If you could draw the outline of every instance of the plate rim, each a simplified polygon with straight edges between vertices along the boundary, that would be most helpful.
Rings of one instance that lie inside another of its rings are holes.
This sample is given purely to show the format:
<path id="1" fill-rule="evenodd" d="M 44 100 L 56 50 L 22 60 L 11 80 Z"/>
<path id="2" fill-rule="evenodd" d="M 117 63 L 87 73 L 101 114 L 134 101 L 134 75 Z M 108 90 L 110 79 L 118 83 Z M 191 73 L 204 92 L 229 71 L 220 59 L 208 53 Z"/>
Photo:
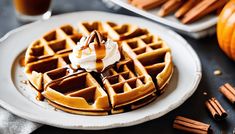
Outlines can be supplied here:
<path id="1" fill-rule="evenodd" d="M 196 75 L 193 82 L 191 92 L 185 95 L 181 101 L 175 104 L 170 105 L 168 109 L 162 113 L 154 114 L 149 115 L 144 118 L 127 122 L 126 123 L 112 124 L 105 126 L 99 125 L 101 126 L 70 126 L 62 125 L 59 123 L 54 123 L 46 121 L 40 120 L 38 120 L 29 116 L 23 111 L 19 110 L 10 104 L 4 101 L 0 98 L 0 106 L 8 110 L 12 113 L 19 116 L 32 121 L 57 127 L 65 128 L 70 129 L 77 129 L 92 130 L 96 130 L 114 128 L 119 127 L 130 126 L 138 124 L 158 118 L 168 113 L 179 106 L 187 100 L 195 91 L 196 90 L 201 79 L 202 74 L 201 69 L 201 64 L 199 58 L 196 53 L 186 40 L 178 34 L 173 31 L 166 28 L 158 24 L 155 25 L 157 25 L 165 30 L 170 34 L 171 34 L 181 41 L 183 46 L 189 51 L 193 58 L 196 66 Z M 10 31 L 1 38 L 0 39 L 0 46 L 4 45 L 4 41 L 11 37 L 12 35 L 16 34 L 22 30 L 26 29 L 26 28 L 41 22 L 45 21 L 46 20 L 41 20 L 36 22 L 28 24 L 12 30 Z M 149 21 L 143 18 L 137 17 L 136 17 L 120 14 L 111 13 L 100 11 L 79 11 L 77 12 L 67 13 L 53 16 L 53 18 L 66 16 L 66 15 L 70 14 L 89 13 L 89 14 L 93 13 L 99 13 L 106 14 L 123 16 L 130 17 L 138 19 L 142 19 L 146 21 Z M 11 83 L 13 84 L 12 80 Z"/>

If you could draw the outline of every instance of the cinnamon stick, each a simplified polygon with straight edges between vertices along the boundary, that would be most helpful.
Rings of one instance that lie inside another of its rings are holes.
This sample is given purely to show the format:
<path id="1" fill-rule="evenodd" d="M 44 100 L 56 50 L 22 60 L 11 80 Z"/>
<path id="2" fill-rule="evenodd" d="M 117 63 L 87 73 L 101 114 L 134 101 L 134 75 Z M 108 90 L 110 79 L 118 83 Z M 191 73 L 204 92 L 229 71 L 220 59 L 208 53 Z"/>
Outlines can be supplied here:
<path id="1" fill-rule="evenodd" d="M 205 102 L 206 107 L 210 112 L 214 119 L 219 120 L 225 119 L 227 117 L 227 113 L 226 112 L 220 104 L 216 99 L 216 97 L 215 99 L 214 97 L 210 99 Z"/>
<path id="2" fill-rule="evenodd" d="M 223 85 L 219 88 L 219 90 L 232 104 L 235 104 L 235 91 L 234 87 L 232 87 L 229 83 L 227 83 Z"/>
<path id="3" fill-rule="evenodd" d="M 181 21 L 183 22 L 181 23 L 187 24 L 185 23 L 190 23 L 197 20 L 206 15 L 224 6 L 228 0 L 202 0 L 201 2 L 197 4 L 197 5 L 184 15 L 184 16 Z"/>
<path id="4" fill-rule="evenodd" d="M 177 116 L 174 121 L 173 126 L 173 128 L 184 131 L 190 133 L 203 134 L 207 134 L 211 132 L 210 126 L 211 125 L 207 124 L 197 121 L 187 118 L 181 116 Z"/>
<path id="5" fill-rule="evenodd" d="M 165 3 L 164 4 L 161 8 L 159 12 L 158 11 L 158 15 L 162 17 L 167 15 L 175 11 L 179 7 L 183 4 L 183 1 L 181 0 L 170 0 Z"/>
<path id="6" fill-rule="evenodd" d="M 130 3 L 135 6 L 142 9 L 149 10 L 161 5 L 162 4 L 168 0 L 129 0 L 129 4 Z"/>

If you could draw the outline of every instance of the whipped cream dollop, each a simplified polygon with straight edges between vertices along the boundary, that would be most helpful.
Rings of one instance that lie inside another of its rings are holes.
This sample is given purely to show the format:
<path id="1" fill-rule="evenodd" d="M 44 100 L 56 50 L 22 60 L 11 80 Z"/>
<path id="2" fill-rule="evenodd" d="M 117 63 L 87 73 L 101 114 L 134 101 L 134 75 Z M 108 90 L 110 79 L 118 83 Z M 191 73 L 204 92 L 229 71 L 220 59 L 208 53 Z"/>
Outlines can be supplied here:
<path id="1" fill-rule="evenodd" d="M 119 51 L 117 42 L 112 41 L 111 39 L 107 39 L 106 41 L 102 40 L 102 38 L 98 31 L 93 31 L 90 36 L 84 37 L 83 36 L 74 48 L 73 47 L 73 51 L 69 56 L 69 58 L 72 64 L 72 67 L 75 68 L 81 67 L 82 68 L 89 72 L 93 71 L 98 72 L 102 72 L 107 67 L 111 65 L 120 60 L 121 56 Z"/>

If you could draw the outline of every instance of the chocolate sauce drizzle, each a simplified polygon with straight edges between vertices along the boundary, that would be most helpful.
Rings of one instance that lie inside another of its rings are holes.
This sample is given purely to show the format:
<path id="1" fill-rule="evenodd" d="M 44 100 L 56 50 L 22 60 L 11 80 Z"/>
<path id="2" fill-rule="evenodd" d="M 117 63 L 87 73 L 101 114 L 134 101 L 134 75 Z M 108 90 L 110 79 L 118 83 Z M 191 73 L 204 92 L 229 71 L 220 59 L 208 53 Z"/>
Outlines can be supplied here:
<path id="1" fill-rule="evenodd" d="M 53 80 L 46 84 L 44 89 L 46 89 L 50 86 L 56 83 L 59 83 L 65 79 L 69 77 L 74 76 L 78 74 L 86 72 L 84 71 L 86 70 L 79 69 L 75 69 L 71 67 L 71 65 L 64 67 L 67 68 L 68 73 L 70 73 L 69 74 L 60 78 Z M 73 70 L 73 73 L 70 72 L 68 70 Z"/>

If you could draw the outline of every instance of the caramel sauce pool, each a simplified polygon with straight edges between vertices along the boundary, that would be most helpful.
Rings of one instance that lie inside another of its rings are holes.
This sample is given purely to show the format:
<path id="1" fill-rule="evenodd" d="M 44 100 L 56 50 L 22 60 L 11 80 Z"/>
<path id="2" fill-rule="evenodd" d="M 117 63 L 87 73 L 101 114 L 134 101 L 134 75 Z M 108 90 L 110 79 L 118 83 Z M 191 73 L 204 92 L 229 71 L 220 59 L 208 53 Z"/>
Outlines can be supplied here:
<path id="1" fill-rule="evenodd" d="M 20 66 L 23 67 L 25 66 L 25 56 L 21 56 L 23 57 L 20 57 L 19 62 Z"/>

